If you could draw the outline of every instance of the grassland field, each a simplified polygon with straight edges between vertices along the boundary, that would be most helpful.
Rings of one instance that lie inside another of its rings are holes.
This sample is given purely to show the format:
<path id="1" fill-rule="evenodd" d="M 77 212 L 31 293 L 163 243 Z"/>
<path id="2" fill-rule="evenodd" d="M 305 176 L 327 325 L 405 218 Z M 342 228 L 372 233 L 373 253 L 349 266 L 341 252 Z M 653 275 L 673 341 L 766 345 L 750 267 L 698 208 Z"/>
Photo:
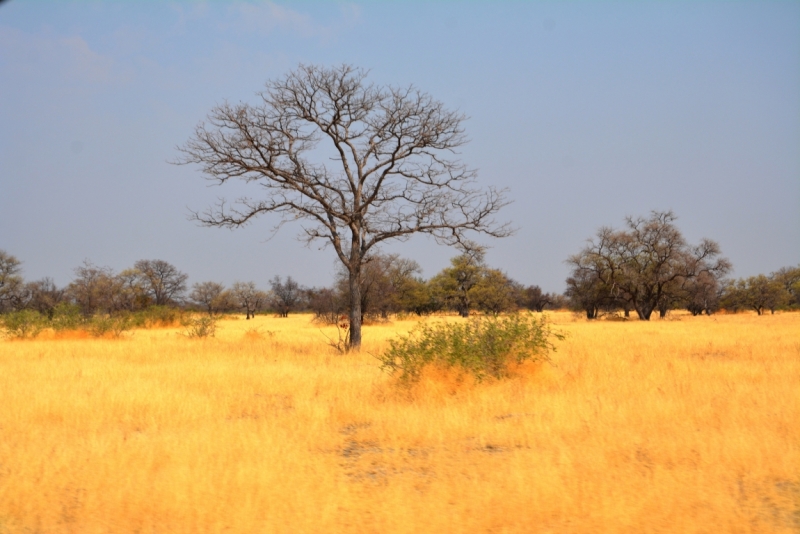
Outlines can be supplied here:
<path id="1" fill-rule="evenodd" d="M 548 314 L 556 329 L 566 334 L 549 363 L 523 364 L 510 379 L 476 383 L 450 372 L 431 369 L 413 389 L 399 388 L 373 357 L 386 348 L 388 339 L 413 327 L 412 319 L 365 327 L 362 353 L 340 354 L 326 344 L 336 329 L 315 325 L 307 315 L 222 320 L 215 339 L 188 339 L 178 327 L 135 331 L 117 340 L 45 333 L 35 340 L 0 340 L 0 533 L 314 533 L 709 532 L 800 532 L 800 313 L 715 315 L 707 318 L 679 315 L 649 322 L 589 322 L 564 311 Z"/>

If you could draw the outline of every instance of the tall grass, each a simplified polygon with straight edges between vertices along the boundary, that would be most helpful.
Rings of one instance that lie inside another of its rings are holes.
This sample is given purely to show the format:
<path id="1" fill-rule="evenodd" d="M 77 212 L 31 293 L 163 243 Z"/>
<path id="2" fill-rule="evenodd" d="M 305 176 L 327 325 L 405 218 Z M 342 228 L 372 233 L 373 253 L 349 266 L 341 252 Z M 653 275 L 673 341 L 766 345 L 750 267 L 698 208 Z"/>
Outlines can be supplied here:
<path id="1" fill-rule="evenodd" d="M 567 335 L 549 363 L 523 363 L 508 380 L 469 382 L 445 370 L 427 369 L 412 389 L 397 389 L 372 356 L 387 349 L 389 339 L 414 327 L 412 320 L 366 327 L 362 354 L 338 355 L 307 316 L 220 321 L 215 338 L 188 339 L 179 328 L 135 331 L 123 339 L 40 338 L 0 342 L 0 532 L 602 532 L 792 532 L 800 529 L 800 340 L 800 314 L 683 317 L 676 321 L 588 323 L 569 314 L 551 314 L 553 325 Z"/>

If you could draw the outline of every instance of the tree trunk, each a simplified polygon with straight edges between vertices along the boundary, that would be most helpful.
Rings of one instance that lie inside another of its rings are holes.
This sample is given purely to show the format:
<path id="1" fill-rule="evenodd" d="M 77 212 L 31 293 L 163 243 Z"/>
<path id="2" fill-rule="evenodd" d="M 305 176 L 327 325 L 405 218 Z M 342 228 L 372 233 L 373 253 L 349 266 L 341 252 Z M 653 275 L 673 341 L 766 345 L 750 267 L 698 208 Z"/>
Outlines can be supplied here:
<path id="1" fill-rule="evenodd" d="M 361 295 L 360 272 L 361 266 L 360 261 L 354 261 L 351 256 L 351 265 L 349 271 L 349 282 L 350 300 L 349 323 L 350 321 L 348 348 L 351 350 L 360 350 L 362 334 L 361 332 L 362 322 Z"/>

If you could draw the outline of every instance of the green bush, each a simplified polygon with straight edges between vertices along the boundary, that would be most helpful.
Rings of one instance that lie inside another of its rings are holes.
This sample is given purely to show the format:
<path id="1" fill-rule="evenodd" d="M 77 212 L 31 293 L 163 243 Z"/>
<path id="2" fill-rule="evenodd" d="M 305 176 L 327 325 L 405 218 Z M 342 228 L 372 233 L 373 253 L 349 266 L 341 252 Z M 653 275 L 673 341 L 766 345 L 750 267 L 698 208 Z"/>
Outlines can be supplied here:
<path id="1" fill-rule="evenodd" d="M 133 326 L 139 328 L 162 327 L 174 326 L 182 322 L 184 314 L 182 310 L 166 306 L 152 306 L 135 313 L 131 318 Z"/>
<path id="2" fill-rule="evenodd" d="M 505 316 L 475 318 L 459 323 L 442 323 L 431 325 L 423 325 L 409 334 L 390 341 L 390 348 L 378 357 L 382 364 L 381 368 L 398 377 L 402 382 L 413 382 L 419 379 L 422 369 L 431 364 L 448 368 L 457 368 L 473 376 L 479 381 L 487 377 L 500 378 L 508 376 L 510 364 L 519 364 L 525 361 L 549 360 L 547 351 L 556 350 L 550 339 L 563 339 L 563 335 L 552 331 L 545 316 L 537 319 L 530 314 L 516 314 Z"/>
<path id="3" fill-rule="evenodd" d="M 108 336 L 117 338 L 121 337 L 124 332 L 130 330 L 134 325 L 134 321 L 130 315 L 95 315 L 85 326 L 86 331 L 93 337 L 101 337 Z"/>
<path id="4" fill-rule="evenodd" d="M 184 335 L 191 338 L 199 338 L 214 337 L 215 335 L 218 318 L 210 315 L 203 315 L 195 317 L 188 317 L 183 320 L 181 324 L 185 327 Z"/>
<path id="5" fill-rule="evenodd" d="M 23 310 L 11 312 L 0 316 L 0 325 L 7 337 L 19 339 L 34 338 L 40 334 L 48 325 L 46 317 L 33 310 L 25 309 Z"/>
<path id="6" fill-rule="evenodd" d="M 70 303 L 62 302 L 57 305 L 54 310 L 50 325 L 55 331 L 77 330 L 83 326 L 87 319 L 82 314 L 79 306 Z"/>

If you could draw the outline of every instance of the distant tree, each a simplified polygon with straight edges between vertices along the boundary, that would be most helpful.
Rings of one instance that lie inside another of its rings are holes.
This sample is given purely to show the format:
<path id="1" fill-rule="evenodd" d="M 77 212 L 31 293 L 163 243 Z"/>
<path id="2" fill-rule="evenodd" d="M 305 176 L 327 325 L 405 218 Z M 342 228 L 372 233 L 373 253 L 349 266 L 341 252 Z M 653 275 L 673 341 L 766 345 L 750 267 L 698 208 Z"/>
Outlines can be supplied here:
<path id="1" fill-rule="evenodd" d="M 415 306 L 414 300 L 420 290 L 419 281 L 415 276 L 422 272 L 418 263 L 412 259 L 403 258 L 396 254 L 381 255 L 382 264 L 378 269 L 381 274 L 382 284 L 382 293 L 377 307 L 382 317 L 386 318 L 389 313 L 396 313 L 402 310 L 407 311 L 407 305 Z"/>
<path id="2" fill-rule="evenodd" d="M 571 309 L 585 313 L 587 319 L 596 319 L 602 307 L 617 300 L 612 294 L 612 289 L 595 270 L 589 267 L 583 256 L 573 256 L 570 261 L 575 260 L 572 275 L 566 279 L 567 288 L 565 293 Z"/>
<path id="3" fill-rule="evenodd" d="M 473 296 L 473 290 L 479 283 L 486 268 L 485 263 L 485 248 L 478 246 L 467 246 L 461 254 L 451 259 L 451 265 L 432 278 L 430 282 L 442 299 L 447 302 L 463 317 L 468 317 L 474 307 Z"/>
<path id="4" fill-rule="evenodd" d="M 310 288 L 304 290 L 305 295 L 305 299 L 310 310 L 314 312 L 316 318 L 321 321 L 330 324 L 338 323 L 340 316 L 345 313 L 348 308 L 347 303 L 343 295 L 339 292 L 332 288 Z"/>
<path id="5" fill-rule="evenodd" d="M 143 276 L 142 272 L 135 268 L 129 268 L 116 275 L 117 280 L 119 284 L 119 297 L 120 307 L 128 311 L 136 311 L 145 309 L 155 303 L 150 293 L 148 280 Z"/>
<path id="6" fill-rule="evenodd" d="M 293 280 L 291 276 L 287 277 L 284 283 L 280 276 L 276 275 L 270 282 L 272 294 L 271 305 L 281 317 L 287 317 L 290 312 L 295 310 L 298 305 L 301 301 L 303 294 L 302 289 L 297 282 Z"/>
<path id="7" fill-rule="evenodd" d="M 522 308 L 538 312 L 542 312 L 546 308 L 554 303 L 555 296 L 548 293 L 544 293 L 538 285 L 520 287 L 517 291 L 517 305 Z"/>
<path id="8" fill-rule="evenodd" d="M 658 309 L 661 317 L 678 302 L 687 281 L 705 272 L 721 276 L 730 270 L 730 261 L 720 257 L 720 248 L 715 242 L 704 238 L 698 246 L 689 246 L 674 223 L 676 217 L 671 211 L 663 212 L 654 211 L 649 218 L 626 218 L 626 230 L 618 231 L 605 227 L 600 229 L 593 240 L 578 254 L 567 259 L 574 269 L 567 282 L 568 292 L 574 301 L 582 301 L 588 317 L 597 311 L 603 303 L 628 302 L 641 320 L 649 320 L 653 311 Z"/>
<path id="9" fill-rule="evenodd" d="M 28 300 L 26 307 L 37 311 L 42 315 L 52 319 L 57 306 L 65 300 L 65 290 L 57 287 L 52 279 L 47 277 L 42 279 L 25 284 L 25 290 L 28 296 Z"/>
<path id="10" fill-rule="evenodd" d="M 203 309 L 210 315 L 214 315 L 232 307 L 231 298 L 230 293 L 226 292 L 224 285 L 213 281 L 207 281 L 193 284 L 191 293 L 189 295 L 189 300 L 195 305 Z"/>
<path id="11" fill-rule="evenodd" d="M 442 303 L 436 298 L 432 285 L 420 277 L 411 277 L 406 279 L 402 285 L 402 290 L 398 296 L 398 305 L 400 310 L 407 312 L 413 313 L 419 316 L 426 315 L 439 311 L 442 307 Z"/>
<path id="12" fill-rule="evenodd" d="M 269 296 L 265 292 L 258 289 L 254 282 L 235 282 L 231 289 L 231 294 L 236 304 L 246 312 L 246 318 L 248 321 L 251 317 L 255 317 L 255 313 L 263 308 L 267 302 Z"/>
<path id="13" fill-rule="evenodd" d="M 796 307 L 800 307 L 800 264 L 796 267 L 784 267 L 771 274 L 771 278 L 781 284 L 784 288 L 789 296 L 788 301 L 788 305 Z"/>
<path id="14" fill-rule="evenodd" d="M 309 224 L 303 228 L 307 241 L 322 240 L 331 245 L 349 276 L 349 348 L 356 349 L 361 345 L 362 270 L 375 249 L 388 240 L 408 240 L 413 234 L 430 234 L 440 243 L 452 245 L 464 242 L 467 232 L 478 232 L 497 237 L 509 236 L 510 230 L 492 219 L 506 203 L 502 192 L 491 188 L 483 190 L 474 187 L 475 172 L 453 157 L 456 149 L 466 143 L 462 113 L 447 110 L 442 103 L 413 87 L 380 87 L 366 82 L 367 72 L 347 65 L 331 68 L 303 65 L 283 78 L 268 82 L 258 105 L 223 103 L 212 110 L 207 122 L 199 124 L 192 139 L 181 149 L 183 156 L 179 163 L 199 163 L 208 177 L 219 185 L 238 178 L 257 185 L 264 197 L 242 200 L 233 209 L 223 202 L 196 217 L 203 225 L 238 228 L 261 214 L 276 213 L 285 221 L 303 220 Z"/>
<path id="15" fill-rule="evenodd" d="M 91 316 L 98 313 L 106 313 L 111 314 L 125 308 L 121 298 L 122 292 L 122 285 L 120 280 L 110 268 L 96 266 L 87 260 L 80 266 L 75 269 L 75 278 L 66 288 L 65 293 L 71 301 L 77 305 L 84 316 Z"/>
<path id="16" fill-rule="evenodd" d="M 720 277 L 710 272 L 701 272 L 697 276 L 686 281 L 683 288 L 684 292 L 683 301 L 687 310 L 695 316 L 704 313 L 709 316 L 720 308 L 720 304 L 722 285 Z"/>
<path id="17" fill-rule="evenodd" d="M 503 272 L 497 269 L 485 268 L 480 274 L 479 282 L 473 289 L 473 296 L 476 307 L 482 312 L 494 315 L 513 310 L 515 307 L 513 281 L 506 276 Z"/>
<path id="18" fill-rule="evenodd" d="M 566 295 L 553 292 L 554 293 L 547 293 L 551 302 L 547 305 L 546 309 L 559 310 L 566 310 L 570 308 L 569 300 Z"/>
<path id="19" fill-rule="evenodd" d="M 167 262 L 162 260 L 139 260 L 133 266 L 140 273 L 146 293 L 152 300 L 153 304 L 160 306 L 179 303 L 186 289 L 186 282 L 189 277 Z"/>
<path id="20" fill-rule="evenodd" d="M 13 303 L 18 300 L 20 291 L 23 284 L 23 279 L 20 275 L 21 269 L 21 262 L 14 256 L 1 249 L 0 250 L 0 312 L 1 312 L 13 307 Z"/>
<path id="21" fill-rule="evenodd" d="M 390 314 L 402 310 L 403 300 L 407 300 L 411 296 L 409 292 L 415 289 L 414 275 L 422 271 L 415 261 L 403 258 L 396 254 L 384 254 L 377 252 L 369 256 L 362 269 L 360 286 L 362 320 L 368 316 L 386 319 Z M 349 273 L 344 269 L 339 269 L 336 281 L 337 290 L 341 293 L 343 300 L 349 302 Z"/>
<path id="22" fill-rule="evenodd" d="M 790 296 L 783 285 L 778 281 L 761 274 L 760 275 L 738 280 L 732 290 L 733 294 L 733 298 L 747 307 L 757 312 L 758 315 L 762 315 L 765 310 L 770 310 L 772 314 L 779 308 L 785 305 L 789 300 Z"/>

